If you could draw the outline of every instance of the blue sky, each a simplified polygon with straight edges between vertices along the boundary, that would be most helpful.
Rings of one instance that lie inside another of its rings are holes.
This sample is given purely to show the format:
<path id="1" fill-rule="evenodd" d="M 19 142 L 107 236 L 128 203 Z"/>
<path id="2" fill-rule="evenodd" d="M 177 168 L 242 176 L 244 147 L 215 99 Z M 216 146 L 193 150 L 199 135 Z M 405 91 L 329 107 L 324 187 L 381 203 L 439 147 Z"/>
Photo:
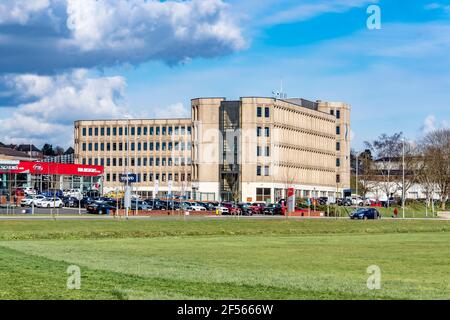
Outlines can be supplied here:
<path id="1" fill-rule="evenodd" d="M 431 129 L 450 126 L 450 1 L 414 1 L 388 0 L 372 1 L 358 0 L 280 1 L 232 0 L 225 2 L 213 0 L 214 6 L 194 9 L 204 12 L 203 24 L 213 25 L 213 33 L 186 36 L 185 40 L 172 36 L 173 26 L 166 28 L 168 15 L 179 12 L 177 6 L 153 18 L 155 22 L 150 30 L 160 30 L 156 36 L 146 29 L 143 33 L 133 25 L 129 28 L 133 42 L 104 36 L 94 37 L 101 25 L 80 24 L 81 14 L 73 23 L 82 27 L 63 32 L 67 38 L 79 40 L 80 55 L 74 54 L 72 59 L 47 59 L 48 54 L 58 56 L 58 48 L 46 55 L 46 48 L 32 49 L 44 53 L 38 63 L 16 67 L 14 58 L 9 65 L 0 63 L 0 71 L 3 75 L 3 90 L 0 82 L 0 102 L 4 128 L 11 122 L 18 123 L 21 112 L 31 117 L 37 114 L 43 118 L 36 130 L 0 131 L 8 139 L 19 141 L 29 139 L 64 144 L 70 143 L 70 137 L 63 133 L 75 117 L 91 118 L 129 114 L 135 117 L 189 116 L 189 99 L 204 96 L 218 96 L 233 99 L 242 96 L 271 96 L 272 91 L 279 88 L 281 79 L 288 97 L 348 102 L 352 105 L 353 147 L 361 149 L 364 141 L 373 139 L 382 133 L 404 132 L 409 139 L 416 139 Z M 367 16 L 366 9 L 370 4 L 377 4 L 381 10 L 381 30 L 369 30 L 366 25 Z M 9 31 L 2 24 L 2 12 L 0 7 L 0 52 L 7 50 L 8 41 L 1 38 Z M 83 107 L 61 99 L 68 94 L 83 102 Z M 12 34 L 24 26 L 23 21 L 14 26 L 10 16 L 8 24 Z M 64 12 L 64 0 L 54 0 L 55 12 Z M 184 28 L 198 34 L 195 19 Z M 34 33 L 40 20 L 30 15 L 26 23 L 34 23 Z M 43 34 L 51 34 L 52 28 L 41 24 Z M 48 90 L 49 86 L 67 89 L 65 93 Z M 78 110 L 67 117 L 65 109 Z M 134 46 L 142 37 L 146 45 Z M 68 10 L 67 17 L 77 10 L 76 6 Z M 22 122 L 25 127 L 32 125 L 32 120 Z M 25 50 L 19 45 L 14 44 L 15 50 Z M 114 18 L 120 27 L 120 15 Z M 59 114 L 63 119 L 59 122 L 55 114 Z M 162 42 L 165 48 L 156 50 Z M 94 92 L 86 88 L 100 88 Z M 57 113 L 51 108 L 58 105 Z M 53 111 L 45 115 L 46 108 Z"/>

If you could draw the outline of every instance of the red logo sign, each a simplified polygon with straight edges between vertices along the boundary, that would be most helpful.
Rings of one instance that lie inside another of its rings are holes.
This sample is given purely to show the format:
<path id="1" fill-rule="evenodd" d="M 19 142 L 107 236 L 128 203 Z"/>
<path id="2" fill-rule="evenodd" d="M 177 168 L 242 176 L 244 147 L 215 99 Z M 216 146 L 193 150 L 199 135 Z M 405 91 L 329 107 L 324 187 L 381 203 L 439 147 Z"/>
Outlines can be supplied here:
<path id="1" fill-rule="evenodd" d="M 43 166 L 39 164 L 35 164 L 33 167 L 34 170 L 37 171 L 42 172 L 43 170 Z"/>

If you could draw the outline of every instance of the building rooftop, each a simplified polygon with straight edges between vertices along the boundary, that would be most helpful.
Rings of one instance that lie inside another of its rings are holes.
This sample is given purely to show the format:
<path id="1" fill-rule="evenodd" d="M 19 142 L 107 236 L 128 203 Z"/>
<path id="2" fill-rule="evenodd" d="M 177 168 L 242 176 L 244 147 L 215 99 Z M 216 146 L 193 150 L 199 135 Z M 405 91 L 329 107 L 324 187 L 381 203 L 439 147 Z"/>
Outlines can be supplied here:
<path id="1" fill-rule="evenodd" d="M 35 152 L 41 152 L 41 150 L 36 147 L 36 146 L 32 144 L 33 145 L 27 144 L 21 144 L 16 147 L 16 150 L 24 152 L 28 152 L 32 151 Z"/>
<path id="2" fill-rule="evenodd" d="M 11 156 L 9 157 L 25 158 L 29 158 L 29 156 L 27 153 L 23 152 L 7 147 L 0 147 L 0 155 Z"/>

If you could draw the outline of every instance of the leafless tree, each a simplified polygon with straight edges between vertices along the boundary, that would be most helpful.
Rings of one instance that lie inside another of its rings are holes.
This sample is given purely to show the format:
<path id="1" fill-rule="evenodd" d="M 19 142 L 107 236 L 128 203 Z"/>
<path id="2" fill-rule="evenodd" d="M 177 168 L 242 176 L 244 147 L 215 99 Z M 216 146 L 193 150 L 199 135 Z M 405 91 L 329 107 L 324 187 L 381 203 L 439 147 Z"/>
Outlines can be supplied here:
<path id="1" fill-rule="evenodd" d="M 390 136 L 385 134 L 380 135 L 377 139 L 372 142 L 365 142 L 366 147 L 375 158 L 375 163 L 373 164 L 373 168 L 378 174 L 374 177 L 374 181 L 378 181 L 381 188 L 388 199 L 397 189 L 395 181 L 395 174 L 398 169 L 398 160 L 401 154 L 402 148 L 402 133 L 396 133 Z"/>
<path id="2" fill-rule="evenodd" d="M 426 174 L 426 179 L 430 180 L 436 188 L 434 191 L 438 192 L 442 206 L 442 210 L 445 210 L 446 206 L 446 202 L 449 197 L 450 189 L 450 129 L 438 129 L 427 134 L 421 142 L 423 154 L 424 168 L 424 174 Z"/>
<path id="3" fill-rule="evenodd" d="M 403 159 L 398 159 L 398 164 L 399 164 L 397 173 L 393 177 L 394 181 L 398 190 L 404 188 L 405 196 L 412 186 L 417 183 L 422 170 L 423 170 L 423 163 L 419 147 L 416 143 L 412 142 L 404 141 L 404 163 L 403 165 Z M 404 164 L 405 176 L 404 185 L 403 184 L 403 178 L 402 174 L 403 166 Z"/>
<path id="4" fill-rule="evenodd" d="M 358 176 L 358 193 L 364 197 L 370 192 L 374 191 L 377 184 L 376 178 L 374 180 L 373 160 L 372 156 L 371 151 L 367 149 L 363 152 L 359 154 L 354 154 L 355 161 L 354 168 L 355 172 L 354 174 Z"/>

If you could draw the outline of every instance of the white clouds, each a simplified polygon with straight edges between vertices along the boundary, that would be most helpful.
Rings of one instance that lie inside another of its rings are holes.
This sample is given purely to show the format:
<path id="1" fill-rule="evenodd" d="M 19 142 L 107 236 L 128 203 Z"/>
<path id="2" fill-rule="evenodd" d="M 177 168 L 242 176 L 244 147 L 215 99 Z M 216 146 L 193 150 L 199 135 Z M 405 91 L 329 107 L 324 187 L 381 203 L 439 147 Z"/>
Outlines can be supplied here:
<path id="1" fill-rule="evenodd" d="M 228 44 L 231 50 L 238 50 L 243 48 L 245 43 L 238 28 L 232 22 L 231 16 L 226 13 L 227 5 L 220 0 L 195 0 L 184 2 L 177 2 L 169 1 L 165 2 L 153 1 L 122 1 L 110 0 L 98 1 L 90 0 L 84 1 L 68 0 L 67 5 L 68 20 L 67 25 L 72 32 L 75 43 L 83 50 L 89 51 L 104 48 L 129 51 L 140 50 L 156 53 L 169 45 L 177 45 L 173 41 L 182 42 L 187 45 L 210 40 Z"/>
<path id="2" fill-rule="evenodd" d="M 0 47 L 7 48 L 1 51 L 3 58 L 0 62 L 0 72 L 33 72 L 47 73 L 64 69 L 113 65 L 123 63 L 137 64 L 152 60 L 158 60 L 174 63 L 200 57 L 207 58 L 226 55 L 246 47 L 246 42 L 227 4 L 221 0 L 193 0 L 183 1 L 129 0 L 125 1 L 107 0 L 50 0 L 30 1 L 7 1 L 0 10 L 0 24 L 13 23 L 23 25 L 15 32 L 13 28 L 8 31 L 0 31 Z M 16 6 L 21 14 L 12 17 L 8 10 Z M 31 14 L 36 14 L 35 19 L 29 19 Z"/>
<path id="3" fill-rule="evenodd" d="M 425 10 L 441 10 L 448 14 L 450 14 L 450 5 L 448 5 L 440 3 L 434 2 L 436 3 L 430 3 L 424 6 Z"/>
<path id="4" fill-rule="evenodd" d="M 425 134 L 429 133 L 438 129 L 445 128 L 450 128 L 450 123 L 445 119 L 440 119 L 440 121 L 438 121 L 434 115 L 428 115 L 424 121 L 424 124 L 422 128 L 422 132 Z"/>
<path id="5" fill-rule="evenodd" d="M 162 119 L 167 118 L 190 118 L 191 116 L 191 112 L 190 108 L 186 107 L 181 103 L 177 103 L 163 108 L 157 108 L 154 112 L 154 116 L 159 119 L 162 118 Z"/>
<path id="6" fill-rule="evenodd" d="M 26 24 L 31 16 L 36 13 L 40 12 L 48 8 L 50 4 L 49 0 L 3 0 L 0 4 L 0 24 L 11 23 Z"/>
<path id="7" fill-rule="evenodd" d="M 122 118 L 127 113 L 123 100 L 125 85 L 125 80 L 121 77 L 111 77 L 97 78 L 89 77 L 85 70 L 78 70 L 71 73 L 50 77 L 31 75 L 10 76 L 5 79 L 9 85 L 16 93 L 25 97 L 34 97 L 33 101 L 22 104 L 8 116 L 0 119 L 0 135 L 5 141 L 22 142 L 31 140 L 41 143 L 46 141 L 54 143 L 62 143 L 66 146 L 72 145 L 73 121 L 83 119 L 114 118 Z"/>
<path id="8" fill-rule="evenodd" d="M 351 9 L 361 7 L 370 4 L 378 3 L 378 0 L 335 0 L 329 1 L 302 1 L 302 3 L 298 5 L 292 6 L 288 9 L 279 11 L 263 20 L 264 24 L 268 24 L 270 25 L 288 23 L 303 21 L 307 20 L 326 13 L 340 13 L 345 12 Z"/>

